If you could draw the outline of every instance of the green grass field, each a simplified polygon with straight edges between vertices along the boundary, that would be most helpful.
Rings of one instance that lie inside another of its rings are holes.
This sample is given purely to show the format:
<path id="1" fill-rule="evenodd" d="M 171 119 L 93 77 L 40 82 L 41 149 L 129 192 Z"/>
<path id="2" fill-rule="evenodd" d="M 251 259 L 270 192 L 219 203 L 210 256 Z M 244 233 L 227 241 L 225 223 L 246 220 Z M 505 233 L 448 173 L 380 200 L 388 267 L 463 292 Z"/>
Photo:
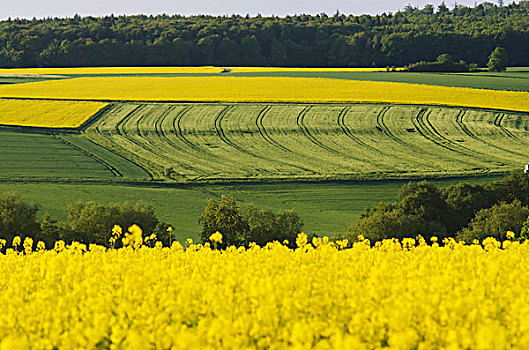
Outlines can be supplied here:
<path id="1" fill-rule="evenodd" d="M 61 221 L 66 221 L 66 204 L 80 200 L 85 201 L 91 200 L 104 203 L 142 200 L 154 206 L 159 219 L 175 226 L 177 238 L 183 241 L 188 237 L 197 240 L 201 229 L 198 219 L 208 199 L 224 195 L 233 195 L 240 203 L 253 203 L 256 207 L 276 210 L 285 209 L 295 209 L 300 215 L 305 223 L 305 232 L 323 235 L 331 235 L 335 233 L 343 233 L 354 220 L 358 219 L 365 209 L 381 201 L 394 201 L 401 187 L 407 181 L 368 181 L 347 183 L 297 183 L 189 186 L 176 188 L 171 187 L 133 186 L 114 184 L 87 184 L 0 182 L 0 192 L 17 192 L 29 201 L 38 202 L 41 206 L 39 217 L 47 213 Z M 494 176 L 481 178 L 434 180 L 432 182 L 441 186 L 448 185 L 462 180 L 475 183 L 493 180 Z"/>
<path id="2" fill-rule="evenodd" d="M 241 104 L 144 104 L 122 103 L 116 105 L 85 131 L 90 139 L 152 171 L 161 179 L 171 170 L 171 178 L 179 182 L 279 181 L 308 180 L 390 179 L 426 177 L 433 178 L 504 173 L 522 167 L 527 161 L 526 149 L 529 145 L 529 118 L 523 114 L 452 108 L 416 106 L 374 105 Z"/>
<path id="3" fill-rule="evenodd" d="M 86 179 L 137 179 L 144 180 L 149 178 L 148 174 L 136 165 L 80 136 L 71 134 L 54 134 L 5 131 L 10 128 L 0 129 L 0 165 L 0 178 L 41 178 Z"/>
<path id="4" fill-rule="evenodd" d="M 505 72 L 500 73 L 490 72 L 462 73 L 425 73 L 403 72 L 275 72 L 241 73 L 229 73 L 230 76 L 261 77 L 292 77 L 315 78 L 344 79 L 350 80 L 373 81 L 381 81 L 446 86 L 475 88 L 496 90 L 529 91 L 529 71 L 522 68 L 513 68 Z"/>

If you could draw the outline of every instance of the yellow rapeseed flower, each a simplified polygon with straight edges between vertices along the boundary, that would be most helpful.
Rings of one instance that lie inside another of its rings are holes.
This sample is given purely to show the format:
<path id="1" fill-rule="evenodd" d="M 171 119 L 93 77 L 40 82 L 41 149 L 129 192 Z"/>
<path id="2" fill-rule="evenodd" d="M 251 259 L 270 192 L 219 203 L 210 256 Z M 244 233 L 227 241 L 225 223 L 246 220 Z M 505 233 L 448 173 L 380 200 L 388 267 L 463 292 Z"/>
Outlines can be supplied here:
<path id="1" fill-rule="evenodd" d="M 87 120 L 108 104 L 100 102 L 67 101 L 29 100 L 13 100 L 8 99 L 4 100 L 0 100 L 0 124 L 23 126 L 71 128 L 79 127 Z"/>
<path id="2" fill-rule="evenodd" d="M 215 243 L 222 243 L 223 236 L 222 235 L 219 231 L 216 231 L 216 232 L 210 235 L 209 240 Z"/>
<path id="3" fill-rule="evenodd" d="M 228 247 L 222 254 L 214 253 L 208 244 L 198 244 L 186 249 L 178 242 L 165 249 L 158 241 L 154 248 L 128 249 L 108 249 L 94 245 L 56 243 L 57 249 L 37 253 L 22 254 L 11 249 L 0 255 L 0 304 L 3 308 L 0 318 L 0 349 L 159 348 L 215 348 L 248 349 L 261 348 L 376 349 L 384 347 L 399 349 L 527 349 L 529 344 L 529 309 L 526 298 L 528 284 L 529 242 L 505 241 L 502 248 L 496 239 L 484 239 L 483 245 L 468 245 L 448 238 L 436 246 L 423 244 L 424 239 L 386 240 L 370 245 L 368 240 L 359 241 L 349 249 L 346 241 L 329 242 L 327 238 L 320 238 L 315 248 L 308 244 L 306 235 L 300 234 L 297 241 L 304 249 L 291 249 L 277 242 L 261 247 L 255 244 L 248 247 Z M 139 229 L 130 229 L 127 236 L 138 235 Z"/>
<path id="4" fill-rule="evenodd" d="M 308 242 L 308 238 L 306 234 L 304 233 L 299 233 L 296 238 L 296 245 L 298 248 L 302 248 L 306 246 Z"/>
<path id="5" fill-rule="evenodd" d="M 507 110 L 529 112 L 529 92 L 505 91 L 387 82 L 345 80 L 341 79 L 274 77 L 208 77 L 92 77 L 56 80 L 23 84 L 13 84 L 6 86 L 0 86 L 0 97 L 64 99 L 68 100 L 159 101 L 226 102 L 292 102 L 315 103 L 392 103 L 418 105 L 436 105 Z"/>

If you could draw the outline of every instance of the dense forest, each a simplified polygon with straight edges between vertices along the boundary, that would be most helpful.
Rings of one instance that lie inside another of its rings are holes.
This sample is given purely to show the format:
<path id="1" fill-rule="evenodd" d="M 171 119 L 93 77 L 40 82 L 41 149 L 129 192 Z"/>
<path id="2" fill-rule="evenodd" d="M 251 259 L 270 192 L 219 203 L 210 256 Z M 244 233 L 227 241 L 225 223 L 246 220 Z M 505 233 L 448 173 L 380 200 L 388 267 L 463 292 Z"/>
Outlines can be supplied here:
<path id="1" fill-rule="evenodd" d="M 188 65 L 247 66 L 401 66 L 421 60 L 431 61 L 444 52 L 455 58 L 485 66 L 492 50 L 498 46 L 504 47 L 509 54 L 510 66 L 529 66 L 529 0 L 504 6 L 484 3 L 471 8 L 458 5 L 452 10 L 442 3 L 438 6 L 428 5 L 421 9 L 409 6 L 396 14 L 349 16 L 341 14 L 298 15 L 283 17 L 245 17 L 236 15 L 219 17 L 201 15 L 188 17 L 178 15 L 85 17 L 34 19 L 10 19 L 0 22 L 0 66 L 8 67 Z"/>

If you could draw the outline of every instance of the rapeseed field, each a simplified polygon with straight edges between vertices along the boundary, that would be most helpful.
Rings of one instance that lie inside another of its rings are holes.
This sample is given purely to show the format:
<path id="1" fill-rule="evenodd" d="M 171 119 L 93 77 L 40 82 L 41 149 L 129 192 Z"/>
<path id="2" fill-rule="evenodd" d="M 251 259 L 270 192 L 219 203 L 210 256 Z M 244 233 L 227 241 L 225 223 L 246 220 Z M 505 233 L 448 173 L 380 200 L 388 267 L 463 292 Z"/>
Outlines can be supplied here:
<path id="1" fill-rule="evenodd" d="M 465 348 L 470 349 L 527 349 L 529 345 L 529 244 L 507 241 L 502 244 L 490 239 L 468 246 L 449 239 L 439 244 L 433 239 L 429 246 L 421 239 L 390 240 L 372 245 L 361 237 L 352 247 L 345 241 L 329 242 L 328 238 L 314 238 L 310 245 L 305 234 L 298 235 L 295 250 L 275 242 L 265 247 L 234 248 L 218 251 L 204 245 L 174 243 L 171 248 L 162 248 L 151 235 L 145 239 L 152 248 L 141 245 L 142 240 L 134 232 L 126 237 L 128 247 L 115 250 L 75 243 L 67 247 L 59 241 L 52 250 L 45 250 L 43 244 L 15 237 L 13 242 L 0 241 L 8 250 L 0 256 L 0 302 L 4 310 L 0 315 L 0 349 L 103 348 L 165 349 L 212 348 L 249 349 L 260 348 L 375 349 L 386 347 L 401 349 Z M 210 236 L 212 245 L 222 241 L 222 234 Z"/>
<path id="2" fill-rule="evenodd" d="M 88 119 L 108 104 L 100 102 L 70 101 L 31 100 L 0 99 L 0 125 L 9 125 L 60 128 L 75 128 L 80 126 Z"/>
<path id="3" fill-rule="evenodd" d="M 66 99 L 158 101 L 221 102 L 293 102 L 316 103 L 386 103 L 420 105 L 439 105 L 529 112 L 529 93 L 525 92 L 504 91 L 385 82 L 359 81 L 311 78 L 245 77 L 207 77 L 92 77 L 0 86 L 0 97 L 21 97 Z"/>

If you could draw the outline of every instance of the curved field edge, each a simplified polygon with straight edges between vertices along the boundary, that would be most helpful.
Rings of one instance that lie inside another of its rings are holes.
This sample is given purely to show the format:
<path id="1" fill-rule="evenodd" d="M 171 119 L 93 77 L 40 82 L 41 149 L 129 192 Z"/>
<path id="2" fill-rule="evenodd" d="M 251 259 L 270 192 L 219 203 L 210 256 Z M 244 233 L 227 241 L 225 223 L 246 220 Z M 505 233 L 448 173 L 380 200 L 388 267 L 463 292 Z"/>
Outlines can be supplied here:
<path id="1" fill-rule="evenodd" d="M 286 78 L 268 77 L 264 78 L 240 77 L 208 77 L 115 77 L 81 78 L 30 83 L 22 85 L 0 86 L 0 97 L 106 101 L 223 102 L 289 102 L 312 103 L 385 103 L 419 105 L 435 105 L 529 112 L 529 92 L 491 90 L 386 82 L 307 78 Z"/>
<path id="2" fill-rule="evenodd" d="M 524 166 L 527 161 L 525 150 L 529 144 L 529 116 L 523 113 L 503 113 L 479 110 L 417 106 L 335 104 L 331 105 L 290 104 L 192 104 L 122 103 L 113 105 L 104 115 L 85 131 L 88 138 L 148 169 L 160 180 L 199 183 L 366 180 L 433 178 L 502 174 Z"/>

